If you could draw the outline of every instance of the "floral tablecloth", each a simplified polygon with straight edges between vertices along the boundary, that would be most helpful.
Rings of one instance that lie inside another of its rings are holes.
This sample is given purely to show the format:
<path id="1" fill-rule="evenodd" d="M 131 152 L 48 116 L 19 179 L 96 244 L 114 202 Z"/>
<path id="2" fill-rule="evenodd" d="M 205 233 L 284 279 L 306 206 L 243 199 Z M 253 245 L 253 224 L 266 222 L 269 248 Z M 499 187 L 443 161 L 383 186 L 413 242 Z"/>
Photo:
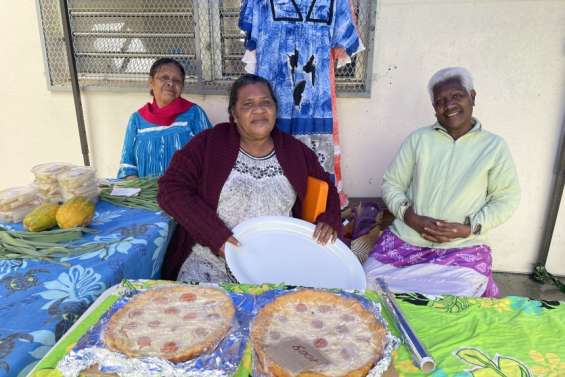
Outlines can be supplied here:
<path id="1" fill-rule="evenodd" d="M 62 260 L 65 264 L 28 260 L 0 260 L 0 377 L 24 377 L 103 291 L 125 279 L 158 278 L 166 247 L 173 225 L 172 221 L 165 213 L 119 207 L 100 200 L 97 205 L 94 219 L 90 227 L 97 232 L 84 236 L 84 242 L 106 242 L 110 245 L 106 248 Z M 0 224 L 8 229 L 21 230 L 21 224 Z"/>
<path id="2" fill-rule="evenodd" d="M 532 300 L 525 297 L 511 296 L 498 299 L 486 298 L 472 298 L 448 296 L 430 297 L 418 294 L 401 294 L 396 296 L 400 307 L 409 322 L 436 361 L 437 369 L 428 376 L 438 377 L 565 377 L 565 302 Z M 412 363 L 406 347 L 402 346 L 393 356 L 393 362 L 400 377 L 425 376 Z"/>

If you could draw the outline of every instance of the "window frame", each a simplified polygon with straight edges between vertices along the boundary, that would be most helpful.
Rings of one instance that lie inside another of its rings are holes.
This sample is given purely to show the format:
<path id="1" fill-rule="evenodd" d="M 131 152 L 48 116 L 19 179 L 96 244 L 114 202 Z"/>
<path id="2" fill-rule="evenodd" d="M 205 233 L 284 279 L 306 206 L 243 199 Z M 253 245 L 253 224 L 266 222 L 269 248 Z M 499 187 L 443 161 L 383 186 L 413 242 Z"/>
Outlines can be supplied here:
<path id="1" fill-rule="evenodd" d="M 226 57 L 221 48 L 222 44 L 228 38 L 222 37 L 221 22 L 221 0 L 209 0 L 205 2 L 201 0 L 193 0 L 193 14 L 196 14 L 203 5 L 209 20 L 208 27 L 203 31 L 199 22 L 194 15 L 195 50 L 197 66 L 197 79 L 193 81 L 186 81 L 183 92 L 198 95 L 225 95 L 234 78 L 222 76 L 222 70 Z M 371 94 L 372 75 L 376 22 L 377 2 L 373 0 L 358 0 L 368 19 L 368 23 L 363 26 L 365 30 L 359 32 L 366 35 L 362 39 L 365 46 L 364 64 L 362 68 L 364 75 L 361 80 L 340 80 L 338 70 L 336 67 L 336 93 L 338 97 L 347 98 L 369 98 Z M 53 2 L 58 18 L 57 22 L 61 24 L 61 17 L 58 0 L 36 0 L 36 8 L 45 74 L 48 90 L 54 92 L 67 92 L 71 90 L 70 80 L 65 84 L 56 84 L 50 64 L 62 64 L 68 68 L 62 30 L 56 42 L 61 44 L 61 51 L 52 51 L 62 56 L 61 61 L 54 62 L 49 59 L 50 53 L 47 40 L 42 3 Z M 102 80 L 97 84 L 84 84 L 79 71 L 79 83 L 82 91 L 107 92 L 147 92 L 146 78 L 129 77 L 130 84 L 117 86 L 104 85 Z M 204 71 L 202 61 L 217 62 L 209 65 L 212 69 Z M 116 73 L 106 74 L 120 82 L 120 76 Z M 355 87 L 361 85 L 363 89 L 351 90 L 346 90 L 347 87 Z M 202 48 L 202 44 L 210 43 L 210 49 Z M 209 51 L 214 51 L 216 56 L 212 57 Z M 212 71 L 214 66 L 218 67 L 215 72 Z M 209 82 L 203 78 L 212 78 Z"/>

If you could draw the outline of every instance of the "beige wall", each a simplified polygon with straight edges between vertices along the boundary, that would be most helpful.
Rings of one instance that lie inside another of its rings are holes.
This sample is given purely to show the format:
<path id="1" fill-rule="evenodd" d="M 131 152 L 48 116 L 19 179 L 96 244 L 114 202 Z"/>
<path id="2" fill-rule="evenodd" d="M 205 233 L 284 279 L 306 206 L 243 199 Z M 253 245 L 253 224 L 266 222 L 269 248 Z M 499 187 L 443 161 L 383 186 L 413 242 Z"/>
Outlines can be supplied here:
<path id="1" fill-rule="evenodd" d="M 516 161 L 523 189 L 523 198 L 520 208 L 511 220 L 491 233 L 495 270 L 529 272 L 536 258 L 541 238 L 561 124 L 565 116 L 565 0 L 519 0 L 383 0 L 378 3 L 377 25 L 372 83 L 372 97 L 368 99 L 339 98 L 338 105 L 342 144 L 345 189 L 352 196 L 379 196 L 382 174 L 403 138 L 414 129 L 435 121 L 425 86 L 434 70 L 451 65 L 465 65 L 475 74 L 477 97 L 475 112 L 486 128 L 506 138 Z M 1 164 L 0 189 L 29 182 L 32 178 L 29 169 L 36 163 L 61 160 L 80 164 L 82 160 L 71 93 L 53 93 L 47 90 L 34 0 L 3 2 L 0 17 L 2 56 L 0 63 L 4 87 L 0 94 L 2 113 L 0 120 L 0 158 Z M 129 114 L 149 98 L 141 93 L 118 93 L 88 92 L 82 96 L 92 161 L 101 176 L 113 176 L 118 165 L 123 135 Z M 565 237 L 561 229 L 565 223 L 565 210 L 562 209 L 550 256 L 552 272 L 565 273 L 564 251 Z M 188 96 L 206 110 L 213 122 L 225 121 L 226 98 L 222 96 Z"/>
<path id="2" fill-rule="evenodd" d="M 50 93 L 46 88 L 42 51 L 38 30 L 35 2 L 30 0 L 14 2 L 3 1 L 1 5 L 0 18 L 0 69 L 3 87 L 0 93 L 0 162 L 1 160 L 0 188 L 27 183 L 32 177 L 28 169 L 34 164 L 45 161 L 58 160 L 81 163 L 82 159 L 74 125 L 72 96 L 65 93 Z"/>
<path id="3" fill-rule="evenodd" d="M 373 97 L 365 103 L 350 100 L 340 102 L 340 113 L 364 114 L 351 122 L 351 128 L 357 127 L 357 132 L 344 133 L 345 181 L 356 192 L 378 191 L 383 171 L 403 137 L 416 127 L 433 122 L 433 114 L 425 88 L 428 79 L 437 68 L 450 65 L 464 65 L 474 73 L 477 96 L 475 114 L 487 129 L 504 137 L 508 142 L 518 168 L 522 189 L 522 203 L 510 221 L 491 232 L 495 269 L 509 271 L 530 271 L 537 258 L 550 193 L 555 156 L 565 112 L 565 1 L 437 1 L 380 1 L 377 29 Z M 565 274 L 565 262 L 555 263 L 553 257 L 564 260 L 565 237 L 556 238 L 552 246 L 550 264 L 554 272 Z M 372 160 L 375 167 L 360 162 Z M 565 220 L 565 211 L 561 211 L 562 225 Z"/>

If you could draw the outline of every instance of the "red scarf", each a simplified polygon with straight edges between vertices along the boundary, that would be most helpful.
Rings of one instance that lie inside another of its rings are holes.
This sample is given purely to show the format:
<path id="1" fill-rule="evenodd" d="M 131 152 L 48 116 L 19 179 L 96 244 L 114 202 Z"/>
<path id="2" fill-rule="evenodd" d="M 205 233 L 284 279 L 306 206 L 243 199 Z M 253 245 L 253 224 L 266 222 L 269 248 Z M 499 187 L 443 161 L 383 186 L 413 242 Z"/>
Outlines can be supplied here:
<path id="1" fill-rule="evenodd" d="M 192 107 L 193 103 L 184 99 L 179 97 L 167 105 L 160 109 L 153 98 L 153 103 L 148 103 L 138 110 L 141 116 L 148 122 L 161 126 L 170 126 L 175 120 L 178 115 L 187 111 Z"/>

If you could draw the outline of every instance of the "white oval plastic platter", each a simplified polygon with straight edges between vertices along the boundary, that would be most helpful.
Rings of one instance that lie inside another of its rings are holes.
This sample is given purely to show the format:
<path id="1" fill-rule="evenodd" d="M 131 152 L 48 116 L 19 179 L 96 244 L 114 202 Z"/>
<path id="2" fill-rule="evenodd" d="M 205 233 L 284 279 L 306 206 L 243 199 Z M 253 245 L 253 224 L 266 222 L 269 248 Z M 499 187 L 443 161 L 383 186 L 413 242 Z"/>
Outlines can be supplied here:
<path id="1" fill-rule="evenodd" d="M 236 226 L 233 230 L 234 235 L 242 244 L 238 247 L 227 243 L 225 250 L 227 264 L 234 275 L 240 283 L 258 284 L 265 283 L 280 283 L 319 288 L 332 288 L 366 290 L 366 279 L 364 271 L 359 261 L 347 246 L 340 239 L 331 244 L 323 245 L 318 244 L 312 237 L 315 228 L 314 224 L 290 217 L 266 216 L 247 220 Z"/>

